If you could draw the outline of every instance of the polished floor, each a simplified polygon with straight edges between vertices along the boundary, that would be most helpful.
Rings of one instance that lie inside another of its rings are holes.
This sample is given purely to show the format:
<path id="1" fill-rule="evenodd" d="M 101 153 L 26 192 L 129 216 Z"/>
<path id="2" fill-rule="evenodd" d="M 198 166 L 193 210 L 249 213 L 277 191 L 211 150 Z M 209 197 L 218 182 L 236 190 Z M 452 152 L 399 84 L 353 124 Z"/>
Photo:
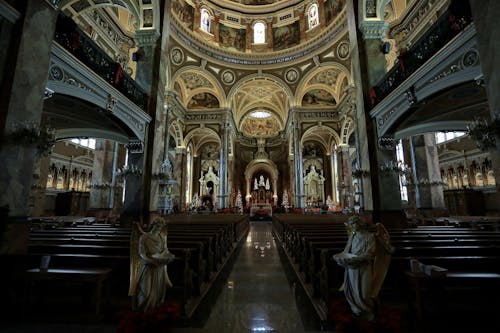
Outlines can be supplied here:
<path id="1" fill-rule="evenodd" d="M 215 303 L 210 310 L 208 318 L 204 324 L 199 321 L 188 327 L 174 329 L 174 333 L 195 332 L 226 332 L 230 333 L 257 332 L 284 332 L 290 333 L 311 332 L 309 323 L 303 323 L 304 314 L 299 312 L 299 307 L 296 303 L 295 285 L 288 280 L 280 256 L 277 246 L 272 234 L 272 227 L 270 222 L 251 222 L 250 230 L 245 242 L 235 260 L 231 271 L 224 283 L 221 291 Z"/>

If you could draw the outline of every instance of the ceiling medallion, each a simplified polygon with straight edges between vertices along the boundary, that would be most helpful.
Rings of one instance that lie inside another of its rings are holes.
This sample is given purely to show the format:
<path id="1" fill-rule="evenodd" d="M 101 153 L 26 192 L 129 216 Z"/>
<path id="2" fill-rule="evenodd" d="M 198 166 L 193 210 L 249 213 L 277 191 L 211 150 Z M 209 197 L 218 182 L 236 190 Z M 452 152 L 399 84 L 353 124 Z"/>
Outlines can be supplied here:
<path id="1" fill-rule="evenodd" d="M 286 82 L 291 84 L 296 82 L 299 76 L 299 74 L 297 70 L 293 68 L 292 68 L 285 72 L 285 78 Z"/>
<path id="2" fill-rule="evenodd" d="M 339 44 L 337 47 L 337 56 L 342 60 L 346 60 L 349 56 L 349 43 L 346 41 L 344 41 L 340 43 Z"/>
<path id="3" fill-rule="evenodd" d="M 224 84 L 229 85 L 234 83 L 235 79 L 235 73 L 232 71 L 227 69 L 223 71 L 221 75 L 221 78 Z"/>
<path id="4" fill-rule="evenodd" d="M 184 61 L 184 55 L 183 51 L 179 48 L 173 48 L 170 55 L 172 63 L 176 65 L 179 65 L 183 63 Z"/>

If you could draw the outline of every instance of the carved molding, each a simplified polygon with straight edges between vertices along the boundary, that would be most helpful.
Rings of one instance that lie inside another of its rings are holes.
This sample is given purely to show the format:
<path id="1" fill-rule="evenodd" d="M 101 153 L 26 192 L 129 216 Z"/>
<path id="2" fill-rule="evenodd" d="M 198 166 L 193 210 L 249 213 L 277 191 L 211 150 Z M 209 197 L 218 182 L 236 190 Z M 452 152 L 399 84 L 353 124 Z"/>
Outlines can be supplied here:
<path id="1" fill-rule="evenodd" d="M 359 28 L 362 34 L 363 39 L 382 39 L 385 35 L 386 31 L 388 27 L 388 23 L 386 21 L 382 20 L 377 20 L 375 21 L 364 21 L 360 22 Z"/>

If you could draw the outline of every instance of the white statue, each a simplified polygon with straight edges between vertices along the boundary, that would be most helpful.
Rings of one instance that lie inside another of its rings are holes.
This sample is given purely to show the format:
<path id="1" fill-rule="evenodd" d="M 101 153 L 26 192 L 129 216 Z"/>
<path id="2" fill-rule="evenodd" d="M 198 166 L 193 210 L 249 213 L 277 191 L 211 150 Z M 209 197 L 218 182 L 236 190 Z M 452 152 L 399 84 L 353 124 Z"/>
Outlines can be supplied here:
<path id="1" fill-rule="evenodd" d="M 332 199 L 330 195 L 327 196 L 326 204 L 328 207 L 328 211 L 335 211 L 335 206 Z"/>
<path id="2" fill-rule="evenodd" d="M 172 286 L 167 270 L 167 264 L 173 260 L 174 255 L 168 251 L 167 242 L 167 231 L 165 219 L 157 218 L 151 223 L 149 232 L 144 232 L 139 228 L 141 234 L 137 243 L 132 240 L 131 244 L 138 247 L 136 255 L 132 255 L 131 262 L 131 282 L 129 295 L 135 296 L 135 305 L 138 310 L 143 311 L 156 308 L 163 302 L 167 288 Z"/>
<path id="3" fill-rule="evenodd" d="M 311 165 L 309 173 L 303 178 L 304 184 L 304 194 L 308 197 L 314 198 L 316 200 L 320 200 L 320 201 L 324 200 L 324 186 L 325 178 L 321 174 L 317 172 L 315 166 Z"/>
<path id="4" fill-rule="evenodd" d="M 264 177 L 265 176 L 261 175 L 260 174 L 259 183 L 258 185 L 264 187 L 265 185 Z"/>
<path id="5" fill-rule="evenodd" d="M 267 178 L 266 181 L 265 186 L 265 188 L 268 192 L 270 189 L 270 185 L 269 178 Z"/>
<path id="6" fill-rule="evenodd" d="M 258 182 L 256 177 L 254 180 L 254 190 L 258 190 Z"/>
<path id="7" fill-rule="evenodd" d="M 353 313 L 357 316 L 370 320 L 374 319 L 377 298 L 389 266 L 393 249 L 390 243 L 390 237 L 387 231 L 383 225 L 379 223 L 376 224 L 374 230 L 370 230 L 367 222 L 358 215 L 354 215 L 348 219 L 349 237 L 344 251 L 333 256 L 337 263 L 345 268 L 344 283 L 343 287 L 346 298 Z"/>

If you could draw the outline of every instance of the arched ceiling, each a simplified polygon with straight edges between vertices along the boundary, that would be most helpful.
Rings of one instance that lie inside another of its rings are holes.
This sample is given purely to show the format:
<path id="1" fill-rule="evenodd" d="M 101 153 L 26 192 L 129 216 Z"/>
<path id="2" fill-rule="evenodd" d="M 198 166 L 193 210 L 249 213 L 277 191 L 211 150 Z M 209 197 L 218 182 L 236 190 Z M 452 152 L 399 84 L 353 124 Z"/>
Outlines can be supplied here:
<path id="1" fill-rule="evenodd" d="M 249 137 L 269 137 L 277 135 L 277 132 L 283 130 L 286 119 L 289 106 L 289 98 L 288 94 L 281 85 L 271 78 L 256 77 L 246 81 L 237 87 L 233 96 L 232 94 L 232 107 L 234 118 L 239 130 Z M 257 111 L 263 111 L 269 113 L 268 117 L 257 119 L 252 114 Z M 259 129 L 259 125 L 263 126 L 262 130 Z"/>

